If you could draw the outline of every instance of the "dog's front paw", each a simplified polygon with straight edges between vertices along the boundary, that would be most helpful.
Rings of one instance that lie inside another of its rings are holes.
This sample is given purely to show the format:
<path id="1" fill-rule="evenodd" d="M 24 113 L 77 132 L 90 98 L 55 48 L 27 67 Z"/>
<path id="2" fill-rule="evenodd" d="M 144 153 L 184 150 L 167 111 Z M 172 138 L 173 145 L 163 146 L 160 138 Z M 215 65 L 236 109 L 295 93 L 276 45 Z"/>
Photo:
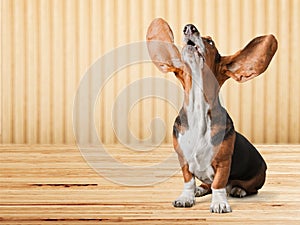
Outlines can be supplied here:
<path id="1" fill-rule="evenodd" d="M 211 203 L 210 210 L 210 212 L 215 213 L 228 213 L 232 212 L 231 208 L 227 201 L 225 202 L 217 202 Z"/>
<path id="2" fill-rule="evenodd" d="M 195 190 L 196 186 L 194 177 L 192 177 L 192 179 L 188 182 L 184 183 L 184 187 L 181 195 L 173 202 L 173 206 L 176 207 L 192 207 L 195 203 Z"/>
<path id="3" fill-rule="evenodd" d="M 195 199 L 194 195 L 189 194 L 189 195 L 185 193 L 183 193 L 174 201 L 173 202 L 173 206 L 176 207 L 193 207 L 191 206 L 195 205 Z"/>
<path id="4" fill-rule="evenodd" d="M 212 201 L 210 207 L 210 211 L 213 213 L 227 213 L 232 212 L 231 208 L 227 200 L 226 196 L 227 196 L 225 187 L 224 189 L 212 189 Z"/>

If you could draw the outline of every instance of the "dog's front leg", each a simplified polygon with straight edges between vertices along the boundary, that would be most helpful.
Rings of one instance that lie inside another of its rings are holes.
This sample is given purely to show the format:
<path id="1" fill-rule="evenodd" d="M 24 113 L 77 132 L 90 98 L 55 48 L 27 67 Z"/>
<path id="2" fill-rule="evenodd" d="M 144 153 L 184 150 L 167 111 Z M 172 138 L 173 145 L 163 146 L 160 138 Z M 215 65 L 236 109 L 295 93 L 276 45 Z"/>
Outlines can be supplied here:
<path id="1" fill-rule="evenodd" d="M 182 168 L 182 172 L 184 180 L 184 185 L 183 190 L 180 196 L 173 202 L 173 206 L 176 207 L 192 207 L 195 203 L 195 194 L 196 184 L 194 176 L 189 170 L 189 166 L 185 159 L 182 151 L 175 136 L 173 136 L 173 141 L 174 149 L 177 153 L 181 168 Z"/>
<path id="2" fill-rule="evenodd" d="M 223 141 L 217 148 L 217 152 L 213 160 L 212 164 L 215 170 L 215 176 L 212 185 L 212 199 L 210 209 L 211 212 L 216 213 L 227 213 L 232 211 L 227 199 L 226 185 L 227 185 L 230 172 L 231 164 L 231 159 L 233 151 L 234 146 L 235 134 Z"/>
<path id="3" fill-rule="evenodd" d="M 194 175 L 191 173 L 190 173 L 188 164 L 186 164 L 182 167 L 182 171 L 184 180 L 184 185 L 183 190 L 180 196 L 173 202 L 173 206 L 176 207 L 192 207 L 195 203 L 195 191 L 196 185 Z"/>
<path id="4" fill-rule="evenodd" d="M 226 164 L 231 164 L 229 163 L 225 163 L 225 165 L 219 165 L 219 166 L 216 170 L 216 172 L 214 180 L 212 186 L 212 199 L 210 207 L 210 211 L 214 213 L 227 213 L 232 211 L 230 206 L 227 200 L 227 194 L 226 189 L 227 179 L 230 171 L 230 167 L 228 168 Z"/>

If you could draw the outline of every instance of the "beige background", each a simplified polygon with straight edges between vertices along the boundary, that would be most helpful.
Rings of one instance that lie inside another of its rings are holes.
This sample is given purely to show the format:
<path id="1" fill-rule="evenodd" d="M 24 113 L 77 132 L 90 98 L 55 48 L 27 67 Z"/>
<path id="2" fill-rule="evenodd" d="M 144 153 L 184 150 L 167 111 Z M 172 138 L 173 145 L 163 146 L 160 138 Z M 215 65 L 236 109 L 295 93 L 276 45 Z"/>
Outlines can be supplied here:
<path id="1" fill-rule="evenodd" d="M 181 1 L 171 0 L 167 1 L 109 0 L 98 1 L 74 0 L 1 0 L 1 129 L 0 143 L 37 144 L 70 144 L 75 143 L 72 122 L 72 108 L 75 94 L 81 78 L 92 63 L 108 52 L 122 45 L 144 40 L 148 25 L 156 17 L 163 17 L 168 21 L 174 32 L 175 42 L 180 46 L 183 25 L 193 23 L 198 27 L 202 34 L 212 36 L 221 54 L 232 54 L 244 46 L 254 37 L 262 34 L 273 33 L 279 41 L 279 48 L 267 71 L 261 76 L 242 85 L 230 80 L 223 88 L 222 97 L 226 106 L 235 123 L 235 127 L 255 143 L 300 143 L 300 64 L 299 59 L 300 45 L 299 41 L 300 33 L 300 0 L 274 0 L 217 0 Z M 101 140 L 108 144 L 114 144 L 118 142 L 111 125 L 111 109 L 116 96 L 127 84 L 144 77 L 163 76 L 174 82 L 178 83 L 172 74 L 162 75 L 150 64 L 143 63 L 122 69 L 108 82 L 99 98 L 95 109 L 96 115 L 95 121 Z M 152 135 L 148 128 L 152 119 L 159 116 L 165 123 L 167 130 L 164 142 L 170 143 L 172 126 L 177 110 L 165 101 L 153 98 L 139 101 L 132 109 L 129 118 L 117 120 L 117 124 L 127 122 L 133 134 L 142 139 L 150 135 L 154 139 L 159 139 L 161 134 L 154 129 Z M 176 95 L 180 98 L 179 93 L 170 93 Z M 125 140 L 130 143 L 130 137 Z"/>

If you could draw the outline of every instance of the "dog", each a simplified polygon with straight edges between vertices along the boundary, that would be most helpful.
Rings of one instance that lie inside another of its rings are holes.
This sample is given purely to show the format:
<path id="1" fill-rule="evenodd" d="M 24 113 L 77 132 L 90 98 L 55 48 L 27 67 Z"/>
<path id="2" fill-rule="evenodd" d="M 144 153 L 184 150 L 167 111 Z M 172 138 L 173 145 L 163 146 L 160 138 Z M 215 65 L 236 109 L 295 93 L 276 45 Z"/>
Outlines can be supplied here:
<path id="1" fill-rule="evenodd" d="M 184 91 L 184 99 L 183 106 L 173 126 L 173 146 L 178 155 L 184 181 L 184 187 L 182 193 L 172 204 L 176 207 L 190 207 L 194 205 L 196 197 L 212 194 L 210 211 L 214 213 L 227 213 L 232 211 L 227 199 L 228 194 L 234 197 L 243 197 L 256 194 L 265 182 L 267 166 L 263 158 L 252 144 L 242 135 L 235 130 L 232 120 L 220 102 L 219 97 L 219 89 L 229 77 L 239 82 L 245 82 L 263 73 L 267 68 L 277 49 L 277 39 L 272 35 L 267 35 L 254 38 L 247 46 L 233 55 L 227 56 L 220 55 L 211 37 L 201 37 L 200 33 L 194 25 L 190 24 L 186 25 L 183 30 L 183 36 L 184 46 L 181 53 L 174 43 L 173 33 L 167 22 L 160 18 L 153 20 L 148 29 L 146 38 L 148 51 L 152 61 L 163 73 L 173 72 L 182 84 Z M 195 177 L 203 183 L 196 187 Z"/>

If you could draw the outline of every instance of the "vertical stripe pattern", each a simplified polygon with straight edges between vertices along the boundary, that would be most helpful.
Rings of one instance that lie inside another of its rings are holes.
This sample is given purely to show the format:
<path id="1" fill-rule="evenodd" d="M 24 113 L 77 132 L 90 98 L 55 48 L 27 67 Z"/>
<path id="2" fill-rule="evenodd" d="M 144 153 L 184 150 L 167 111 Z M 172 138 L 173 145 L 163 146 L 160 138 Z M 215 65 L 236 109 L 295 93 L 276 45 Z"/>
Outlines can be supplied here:
<path id="1" fill-rule="evenodd" d="M 232 0 L 199 0 L 195 1 L 167 0 L 144 1 L 134 0 L 1 0 L 1 79 L 0 142 L 20 144 L 75 144 L 73 129 L 83 127 L 82 121 L 72 121 L 74 98 L 80 81 L 91 65 L 104 55 L 119 47 L 144 40 L 148 26 L 155 17 L 163 17 L 173 29 L 176 45 L 182 45 L 182 29 L 185 24 L 192 23 L 198 27 L 202 34 L 213 37 L 221 55 L 233 54 L 244 46 L 255 36 L 271 33 L 275 35 L 279 43 L 278 50 L 269 67 L 263 75 L 244 84 L 240 84 L 230 79 L 224 86 L 221 93 L 222 99 L 234 121 L 236 129 L 243 133 L 254 143 L 300 143 L 300 69 L 299 58 L 300 46 L 299 42 L 300 30 L 299 18 L 300 0 L 268 0 L 264 1 Z M 82 137 L 91 145 L 99 138 L 105 144 L 116 144 L 121 140 L 129 143 L 149 138 L 154 142 L 161 140 L 166 143 L 172 143 L 171 134 L 173 123 L 182 100 L 181 92 L 173 93 L 166 86 L 164 92 L 166 96 L 178 96 L 178 103 L 176 107 L 165 100 L 153 97 L 142 98 L 148 88 L 158 91 L 155 82 L 144 84 L 126 94 L 128 102 L 122 102 L 122 109 L 130 113 L 127 118 L 112 116 L 115 99 L 129 84 L 147 77 L 164 77 L 178 85 L 180 84 L 172 74 L 162 74 L 150 63 L 145 62 L 129 65 L 116 71 L 99 93 L 94 110 L 88 113 L 88 123 L 85 127 L 96 127 L 97 135 L 83 131 Z M 113 61 L 108 63 L 118 65 L 122 58 L 143 53 L 129 52 L 126 56 L 115 55 Z M 157 116 L 164 123 L 165 131 L 161 132 L 160 124 L 151 123 Z M 121 133 L 119 138 L 115 135 L 116 131 L 127 125 L 130 132 Z M 134 105 L 129 105 L 129 100 L 137 96 L 142 96 Z M 105 73 L 108 68 L 104 67 L 98 73 Z M 90 88 L 97 81 L 90 79 Z M 84 96 L 82 100 L 91 103 L 89 98 Z"/>

